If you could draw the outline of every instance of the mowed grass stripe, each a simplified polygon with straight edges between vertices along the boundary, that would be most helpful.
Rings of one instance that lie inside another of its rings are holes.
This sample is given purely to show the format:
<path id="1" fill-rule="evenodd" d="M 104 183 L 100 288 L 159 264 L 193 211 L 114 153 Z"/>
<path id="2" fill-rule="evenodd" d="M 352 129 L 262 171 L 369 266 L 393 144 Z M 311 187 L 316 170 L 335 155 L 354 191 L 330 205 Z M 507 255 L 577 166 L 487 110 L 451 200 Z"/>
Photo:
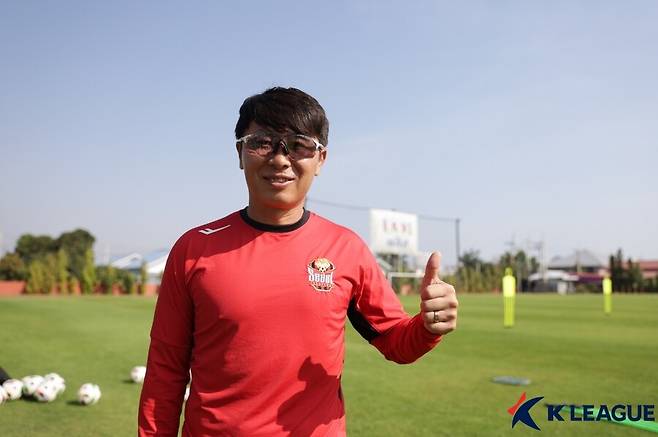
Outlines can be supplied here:
<path id="1" fill-rule="evenodd" d="M 386 361 L 351 328 L 347 328 L 347 354 L 343 382 L 347 409 L 349 434 L 360 436 L 404 435 L 433 436 L 510 435 L 511 418 L 506 411 L 525 390 L 530 397 L 545 396 L 546 402 L 613 403 L 657 403 L 658 391 L 658 295 L 615 295 L 612 316 L 603 315 L 601 296 L 520 295 L 517 299 L 517 324 L 512 330 L 502 328 L 502 299 L 495 295 L 461 295 L 459 329 L 445 338 L 435 351 L 410 366 L 401 366 Z M 67 392 L 48 406 L 20 400 L 0 406 L 0 422 L 4 435 L 74 435 L 111 436 L 134 435 L 140 386 L 127 382 L 130 368 L 145 363 L 154 302 L 151 298 L 94 296 L 90 297 L 24 297 L 0 299 L 0 345 L 0 365 L 17 377 L 56 371 L 67 379 Z M 552 435 L 641 435 L 642 431 L 608 424 L 547 422 L 544 406 L 538 405 L 531 411 L 539 426 Z M 98 382 L 104 394 L 99 404 L 91 407 L 74 406 L 75 392 L 83 382 Z M 491 383 L 491 378 L 498 375 L 526 376 L 534 382 L 528 387 L 505 386 Z M 418 296 L 402 297 L 407 312 L 414 313 L 418 308 Z M 512 432 L 525 434 L 536 431 L 518 426 Z"/>
<path id="2" fill-rule="evenodd" d="M 11 411 L 11 416 L 2 420 L 3 435 L 14 436 L 34 435 L 109 436 L 134 435 L 139 386 L 127 382 L 130 370 L 134 365 L 145 362 L 149 328 L 152 317 L 154 299 L 125 297 L 117 298 L 93 296 L 81 298 L 39 297 L 0 299 L 0 319 L 7 322 L 0 332 L 0 344 L 5 345 L 0 363 L 13 376 L 20 377 L 30 374 L 42 374 L 53 371 L 59 373 L 66 379 L 67 389 L 63 396 L 51 404 L 44 405 L 33 402 L 12 402 L 0 407 L 0 415 L 4 416 Z M 76 391 L 85 381 L 100 384 L 102 397 L 98 405 L 83 407 L 75 405 Z"/>
<path id="3" fill-rule="evenodd" d="M 509 435 L 511 419 L 505 410 L 517 400 L 522 391 L 526 390 L 529 397 L 543 396 L 548 402 L 657 403 L 658 385 L 656 374 L 658 363 L 658 296 L 616 295 L 611 317 L 603 314 L 601 296 L 520 295 L 517 299 L 517 324 L 512 330 L 502 328 L 502 299 L 495 295 L 460 295 L 460 319 L 458 330 L 449 336 L 428 356 L 411 366 L 405 367 L 383 364 L 374 359 L 363 362 L 360 355 L 350 354 L 352 342 L 361 342 L 354 334 L 348 337 L 348 354 L 344 379 L 348 410 L 349 429 L 359 435 L 376 426 L 383 433 L 391 422 L 402 416 L 404 433 L 414 435 Z M 539 425 L 558 435 L 635 435 L 638 431 L 608 424 L 577 424 L 546 422 L 544 409 L 535 406 L 533 413 Z M 489 379 L 497 375 L 528 376 L 534 384 L 524 388 L 492 384 Z M 417 296 L 402 298 L 408 313 L 418 309 Z M 365 429 L 360 414 L 372 420 Z M 404 392 L 415 392 L 417 397 L 409 401 Z M 399 411 L 391 417 L 389 401 Z M 364 414 L 360 410 L 367 405 L 375 411 Z M 387 409 L 382 413 L 376 411 L 384 403 Z M 360 404 L 351 408 L 355 395 Z M 386 386 L 378 382 L 387 378 Z"/>

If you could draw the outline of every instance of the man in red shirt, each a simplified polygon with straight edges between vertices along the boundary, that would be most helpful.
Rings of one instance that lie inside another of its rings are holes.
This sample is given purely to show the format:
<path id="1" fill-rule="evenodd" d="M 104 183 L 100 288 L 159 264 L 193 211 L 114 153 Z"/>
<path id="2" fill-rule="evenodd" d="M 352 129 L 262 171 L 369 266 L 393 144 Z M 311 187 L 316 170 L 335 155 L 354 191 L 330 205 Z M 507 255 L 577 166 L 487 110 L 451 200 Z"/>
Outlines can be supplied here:
<path id="1" fill-rule="evenodd" d="M 184 436 L 345 436 L 345 413 L 340 381 L 343 366 L 346 317 L 357 331 L 389 360 L 409 364 L 433 348 L 443 336 L 456 328 L 457 302 L 454 288 L 439 279 L 440 254 L 435 253 L 429 258 L 421 288 L 420 312 L 412 317 L 406 314 L 366 244 L 353 232 L 304 209 L 304 199 L 327 157 L 328 121 L 321 105 L 312 97 L 297 89 L 273 88 L 244 100 L 235 132 L 239 166 L 243 169 L 249 194 L 249 206 L 223 218 L 187 231 L 175 244 L 168 258 L 154 315 L 146 374 L 140 401 L 138 425 L 139 436 L 177 436 L 184 391 L 192 373 L 190 396 L 185 405 Z"/>

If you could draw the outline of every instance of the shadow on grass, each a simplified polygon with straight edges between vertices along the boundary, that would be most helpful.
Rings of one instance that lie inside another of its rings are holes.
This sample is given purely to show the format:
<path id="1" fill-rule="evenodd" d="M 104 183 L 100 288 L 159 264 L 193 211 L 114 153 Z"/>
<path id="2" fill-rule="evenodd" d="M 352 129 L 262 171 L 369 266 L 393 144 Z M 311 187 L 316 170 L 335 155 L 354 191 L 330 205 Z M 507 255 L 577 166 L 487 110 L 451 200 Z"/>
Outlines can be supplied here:
<path id="1" fill-rule="evenodd" d="M 49 404 L 54 403 L 57 399 L 52 400 L 54 401 L 48 402 L 42 402 L 35 398 L 35 397 L 28 396 L 24 396 L 15 401 L 21 401 L 33 404 Z M 80 405 L 77 400 L 70 400 L 65 402 L 68 404 L 71 405 Z"/>
<path id="2" fill-rule="evenodd" d="M 67 405 L 74 406 L 82 407 L 86 405 L 81 404 L 79 401 L 75 400 L 68 400 L 66 403 Z"/>

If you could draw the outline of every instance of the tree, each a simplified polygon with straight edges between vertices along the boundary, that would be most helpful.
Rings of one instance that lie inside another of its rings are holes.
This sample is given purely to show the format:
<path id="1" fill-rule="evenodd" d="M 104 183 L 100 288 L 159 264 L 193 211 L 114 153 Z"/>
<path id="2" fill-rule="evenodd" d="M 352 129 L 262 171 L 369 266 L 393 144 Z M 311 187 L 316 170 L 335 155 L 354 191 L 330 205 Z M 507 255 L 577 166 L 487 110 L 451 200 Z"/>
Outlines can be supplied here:
<path id="1" fill-rule="evenodd" d="M 84 263 L 81 272 L 81 285 L 83 294 L 91 294 L 94 292 L 94 288 L 96 281 L 96 273 L 94 263 L 94 258 L 92 250 L 90 248 L 86 250 L 84 258 Z"/>
<path id="2" fill-rule="evenodd" d="M 138 290 L 139 294 L 145 294 L 147 281 L 148 281 L 148 273 L 147 269 L 146 264 L 147 263 L 143 262 L 140 269 L 139 281 L 139 285 Z"/>
<path id="3" fill-rule="evenodd" d="M 646 280 L 646 288 L 645 286 L 646 291 L 654 293 L 658 292 L 658 276 Z"/>
<path id="4" fill-rule="evenodd" d="M 515 264 L 514 259 L 514 255 L 510 252 L 506 252 L 502 254 L 499 260 L 499 264 L 503 269 L 508 267 L 513 268 L 514 264 Z"/>
<path id="5" fill-rule="evenodd" d="M 466 268 L 477 269 L 483 262 L 479 256 L 479 251 L 475 250 L 466 250 L 459 259 L 460 261 L 460 265 Z"/>
<path id="6" fill-rule="evenodd" d="M 44 289 L 45 283 L 45 269 L 44 265 L 42 261 L 37 259 L 31 262 L 28 268 L 28 280 L 26 286 L 26 292 L 29 294 L 33 294 L 42 293 Z"/>
<path id="7" fill-rule="evenodd" d="M 517 275 L 522 281 L 527 279 L 529 275 L 528 273 L 529 269 L 527 256 L 523 250 L 519 250 L 514 256 L 514 262 L 515 268 Z"/>
<path id="8" fill-rule="evenodd" d="M 55 240 L 49 236 L 45 235 L 37 236 L 29 234 L 24 234 L 18 239 L 15 252 L 21 258 L 25 265 L 29 265 L 33 260 L 44 260 L 48 254 L 56 254 L 61 250 L 65 251 L 67 256 L 67 265 L 66 269 L 78 279 L 82 279 L 83 270 L 85 265 L 85 255 L 87 250 L 91 250 L 95 240 L 94 236 L 84 229 L 77 229 L 73 231 L 63 233 Z M 56 269 L 52 269 L 54 274 L 57 269 L 57 281 L 60 289 L 65 280 L 61 280 L 64 276 L 58 265 Z M 65 258 L 60 258 L 58 262 L 63 262 Z"/>
<path id="9" fill-rule="evenodd" d="M 609 260 L 609 267 L 610 275 L 613 285 L 615 291 L 629 292 L 634 291 L 645 291 L 645 288 L 651 289 L 651 283 L 644 280 L 641 270 L 638 263 L 634 263 L 630 257 L 624 262 L 623 251 L 619 248 L 615 254 L 610 255 Z"/>
<path id="10" fill-rule="evenodd" d="M 102 293 L 110 294 L 112 293 L 113 287 L 117 282 L 117 273 L 116 269 L 112 266 L 108 265 L 109 266 L 98 266 L 96 269 L 96 275 L 101 286 Z"/>
<path id="11" fill-rule="evenodd" d="M 27 270 L 24 262 L 18 254 L 14 253 L 7 253 L 0 261 L 0 280 L 25 280 L 27 277 Z"/>
<path id="12" fill-rule="evenodd" d="M 66 250 L 69 257 L 69 268 L 72 274 L 84 282 L 82 277 L 86 262 L 87 251 L 92 250 L 95 239 L 93 235 L 84 229 L 77 229 L 70 232 L 62 233 L 55 242 L 57 248 Z"/>
<path id="13" fill-rule="evenodd" d="M 69 294 L 72 294 L 78 291 L 80 286 L 79 281 L 75 276 L 70 275 L 69 277 L 68 286 L 68 290 Z"/>
<path id="14" fill-rule="evenodd" d="M 633 263 L 631 259 L 629 258 L 627 263 L 627 267 L 630 291 L 634 291 L 635 292 L 639 291 L 643 291 L 644 281 L 641 270 L 638 263 Z"/>
<path id="15" fill-rule="evenodd" d="M 448 282 L 452 281 L 459 285 L 460 290 L 467 292 L 487 292 L 499 288 L 500 278 L 502 278 L 502 274 L 497 266 L 490 262 L 486 262 L 480 258 L 479 251 L 473 250 L 468 250 L 459 258 L 460 264 L 455 276 L 446 278 Z"/>
<path id="16" fill-rule="evenodd" d="M 625 270 L 623 266 L 623 257 L 622 250 L 618 249 L 617 253 L 609 256 L 609 268 L 611 280 L 612 280 L 613 286 L 616 291 L 627 291 L 627 275 Z"/>
<path id="17" fill-rule="evenodd" d="M 104 289 L 106 294 L 112 294 L 113 288 L 114 286 L 117 282 L 117 277 L 116 270 L 113 266 L 109 265 L 111 266 L 107 266 L 106 275 L 106 283 Z"/>
<path id="18" fill-rule="evenodd" d="M 529 270 L 530 274 L 538 273 L 540 269 L 540 265 L 537 259 L 534 256 L 529 259 Z"/>
<path id="19" fill-rule="evenodd" d="M 56 256 L 52 253 L 48 253 L 45 257 L 43 261 L 44 271 L 44 280 L 42 293 L 47 294 L 51 294 L 57 283 L 57 261 Z"/>
<path id="20" fill-rule="evenodd" d="M 39 259 L 43 259 L 45 255 L 54 251 L 56 247 L 55 241 L 49 236 L 45 235 L 37 236 L 29 234 L 25 234 L 20 236 L 16 244 L 15 252 L 20 256 L 24 263 L 28 265 L 33 261 Z"/>
<path id="21" fill-rule="evenodd" d="M 119 269 L 118 272 L 119 283 L 120 283 L 125 294 L 136 294 L 135 279 L 132 273 L 128 271 Z"/>
<path id="22" fill-rule="evenodd" d="M 59 292 L 63 294 L 68 293 L 68 288 L 69 284 L 68 280 L 69 276 L 68 268 L 69 262 L 69 258 L 67 253 L 65 249 L 60 248 L 56 255 L 56 280 L 59 288 Z"/>
<path id="23" fill-rule="evenodd" d="M 513 272 L 517 279 L 517 285 L 521 290 L 525 290 L 529 283 L 529 278 L 530 274 L 538 272 L 540 268 L 540 264 L 535 257 L 528 257 L 524 250 L 520 250 L 515 253 L 509 252 L 505 252 L 500 258 L 498 264 L 498 268 L 500 271 L 501 279 L 506 267 L 512 268 Z"/>

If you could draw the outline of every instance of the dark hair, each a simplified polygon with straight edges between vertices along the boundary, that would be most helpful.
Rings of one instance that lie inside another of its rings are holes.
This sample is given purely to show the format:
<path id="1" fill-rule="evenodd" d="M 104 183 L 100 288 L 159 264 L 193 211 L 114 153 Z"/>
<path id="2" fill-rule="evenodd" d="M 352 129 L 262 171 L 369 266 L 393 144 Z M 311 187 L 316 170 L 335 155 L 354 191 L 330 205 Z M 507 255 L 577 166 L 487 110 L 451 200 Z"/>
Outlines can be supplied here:
<path id="1" fill-rule="evenodd" d="M 273 87 L 260 94 L 254 95 L 245 100 L 239 110 L 239 117 L 235 129 L 236 138 L 242 137 L 249 125 L 253 121 L 262 126 L 271 128 L 278 131 L 291 130 L 296 133 L 317 137 L 320 143 L 326 146 L 328 142 L 328 131 L 329 123 L 324 110 L 317 100 L 301 90 L 294 88 Z"/>

